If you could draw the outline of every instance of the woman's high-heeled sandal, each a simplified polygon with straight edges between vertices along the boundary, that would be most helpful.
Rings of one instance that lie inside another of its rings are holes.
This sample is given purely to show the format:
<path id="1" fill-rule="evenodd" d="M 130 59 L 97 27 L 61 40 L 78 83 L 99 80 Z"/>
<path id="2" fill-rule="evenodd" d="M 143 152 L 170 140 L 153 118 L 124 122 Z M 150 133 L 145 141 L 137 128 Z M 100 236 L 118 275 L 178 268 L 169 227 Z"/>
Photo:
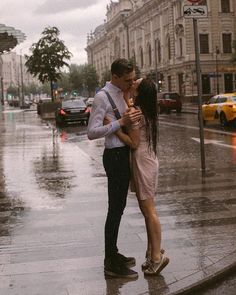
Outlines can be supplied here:
<path id="1" fill-rule="evenodd" d="M 151 258 L 148 256 L 148 252 L 146 252 L 145 258 L 146 258 L 145 262 L 141 265 L 142 270 L 144 271 L 146 268 L 147 270 L 151 262 Z M 166 250 L 162 249 L 160 250 L 161 254 L 163 254 L 166 252 L 164 251 Z"/>

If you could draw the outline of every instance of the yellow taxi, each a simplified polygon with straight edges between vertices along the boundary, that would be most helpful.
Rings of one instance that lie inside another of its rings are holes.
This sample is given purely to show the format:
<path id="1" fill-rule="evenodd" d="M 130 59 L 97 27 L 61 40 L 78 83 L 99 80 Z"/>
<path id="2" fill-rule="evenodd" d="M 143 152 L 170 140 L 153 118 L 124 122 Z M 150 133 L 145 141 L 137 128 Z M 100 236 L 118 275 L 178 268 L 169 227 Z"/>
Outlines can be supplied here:
<path id="1" fill-rule="evenodd" d="M 231 93 L 219 94 L 214 96 L 210 98 L 210 100 L 202 105 L 202 111 L 203 119 L 204 123 L 211 121 L 219 121 L 222 127 L 229 125 L 228 124 L 236 121 L 236 91 L 235 93 Z"/>

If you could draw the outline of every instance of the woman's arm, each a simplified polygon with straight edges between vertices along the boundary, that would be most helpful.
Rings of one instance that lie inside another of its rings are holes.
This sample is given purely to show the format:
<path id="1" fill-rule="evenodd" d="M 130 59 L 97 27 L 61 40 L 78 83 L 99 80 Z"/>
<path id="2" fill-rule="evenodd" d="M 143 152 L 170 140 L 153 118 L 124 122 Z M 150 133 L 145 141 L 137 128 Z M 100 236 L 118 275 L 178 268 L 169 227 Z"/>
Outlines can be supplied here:
<path id="1" fill-rule="evenodd" d="M 135 129 L 131 127 L 131 128 L 128 129 L 128 134 L 124 133 L 121 128 L 115 133 L 119 138 L 122 141 L 127 145 L 131 147 L 133 149 L 137 149 L 137 148 L 139 144 L 139 132 L 140 134 L 139 128 L 135 128 Z"/>
<path id="2" fill-rule="evenodd" d="M 138 147 L 139 143 L 139 133 L 140 135 L 139 126 L 139 122 L 135 122 L 137 123 L 133 123 L 128 129 L 127 127 L 127 133 L 123 132 L 123 130 L 121 129 L 117 130 L 115 133 L 119 139 L 127 145 L 131 147 L 132 149 L 136 149 Z M 109 124 L 111 122 L 109 118 L 107 117 L 105 117 L 103 123 L 105 125 Z"/>

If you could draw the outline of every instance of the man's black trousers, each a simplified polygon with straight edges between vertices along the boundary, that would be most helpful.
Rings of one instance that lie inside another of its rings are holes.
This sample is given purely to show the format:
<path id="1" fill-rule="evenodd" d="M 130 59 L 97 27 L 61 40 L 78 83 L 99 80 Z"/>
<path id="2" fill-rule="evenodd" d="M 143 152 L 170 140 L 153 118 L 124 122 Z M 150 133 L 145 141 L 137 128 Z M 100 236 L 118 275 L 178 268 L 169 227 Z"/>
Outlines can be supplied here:
<path id="1" fill-rule="evenodd" d="M 108 149 L 104 149 L 103 159 L 103 163 L 106 173 L 108 180 L 108 211 L 105 226 L 105 258 L 112 258 L 118 251 L 117 245 L 117 241 L 120 223 L 122 215 L 126 205 L 127 196 L 129 184 L 130 176 L 129 149 L 128 147 L 118 147 L 120 148 Z"/>

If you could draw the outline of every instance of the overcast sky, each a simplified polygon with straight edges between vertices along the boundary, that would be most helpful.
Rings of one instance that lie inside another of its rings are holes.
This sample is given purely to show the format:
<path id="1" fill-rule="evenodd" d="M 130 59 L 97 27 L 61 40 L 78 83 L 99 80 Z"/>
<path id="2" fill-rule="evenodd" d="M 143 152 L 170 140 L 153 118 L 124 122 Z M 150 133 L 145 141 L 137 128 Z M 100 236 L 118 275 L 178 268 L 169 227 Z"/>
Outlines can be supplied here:
<path id="1" fill-rule="evenodd" d="M 41 34 L 45 27 L 50 26 L 56 26 L 60 31 L 60 38 L 64 41 L 66 46 L 73 55 L 70 62 L 80 64 L 87 62 L 87 57 L 85 49 L 87 41 L 87 33 L 94 30 L 97 26 L 103 23 L 106 16 L 106 6 L 111 0 L 28 0 L 0 0 L 0 23 L 13 27 L 22 31 L 27 36 L 26 40 L 15 48 L 15 50 L 18 54 L 23 53 L 28 53 L 28 49 L 33 43 L 38 41 L 41 37 Z"/>

